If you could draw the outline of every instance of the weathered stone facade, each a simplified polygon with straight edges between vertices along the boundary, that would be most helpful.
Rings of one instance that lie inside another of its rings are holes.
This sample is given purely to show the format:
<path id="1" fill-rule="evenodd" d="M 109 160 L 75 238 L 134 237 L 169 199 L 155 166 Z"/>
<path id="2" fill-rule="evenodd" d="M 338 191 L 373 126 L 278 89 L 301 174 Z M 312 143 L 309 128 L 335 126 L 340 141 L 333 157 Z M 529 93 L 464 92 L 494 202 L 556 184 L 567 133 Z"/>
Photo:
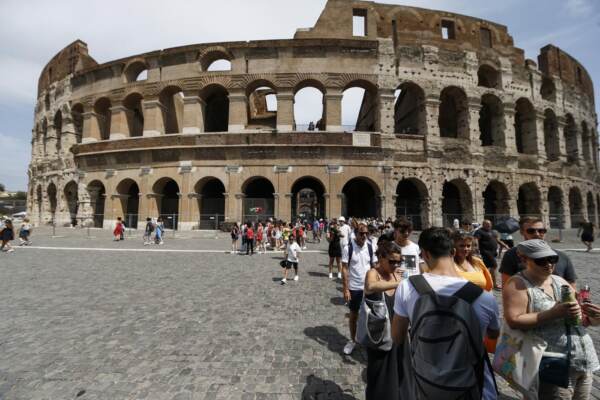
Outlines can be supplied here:
<path id="1" fill-rule="evenodd" d="M 174 215 L 179 229 L 196 229 L 214 217 L 230 221 L 271 216 L 289 220 L 298 210 L 299 192 L 308 188 L 314 192 L 313 215 L 332 217 L 342 215 L 394 217 L 401 214 L 410 215 L 418 226 L 447 223 L 453 219 L 503 215 L 540 215 L 555 225 L 576 225 L 583 217 L 598 222 L 600 199 L 597 119 L 592 81 L 582 65 L 563 51 L 550 45 L 542 49 L 537 62 L 526 60 L 503 25 L 446 12 L 360 1 L 329 0 L 314 28 L 298 30 L 293 40 L 238 42 L 191 45 L 147 53 L 99 65 L 87 55 L 87 46 L 79 40 L 67 47 L 46 66 L 40 78 L 32 142 L 29 190 L 29 211 L 35 223 L 70 223 L 73 219 L 110 227 L 118 216 L 134 216 L 133 223 L 148 216 Z M 294 123 L 294 97 L 299 90 L 311 86 L 323 93 L 323 114 L 316 131 L 307 131 Z M 359 86 L 365 93 L 355 130 L 345 133 L 341 113 L 344 90 Z M 213 71 L 211 67 L 216 60 L 229 60 L 231 70 Z M 277 111 L 267 108 L 267 96 L 276 96 Z"/>

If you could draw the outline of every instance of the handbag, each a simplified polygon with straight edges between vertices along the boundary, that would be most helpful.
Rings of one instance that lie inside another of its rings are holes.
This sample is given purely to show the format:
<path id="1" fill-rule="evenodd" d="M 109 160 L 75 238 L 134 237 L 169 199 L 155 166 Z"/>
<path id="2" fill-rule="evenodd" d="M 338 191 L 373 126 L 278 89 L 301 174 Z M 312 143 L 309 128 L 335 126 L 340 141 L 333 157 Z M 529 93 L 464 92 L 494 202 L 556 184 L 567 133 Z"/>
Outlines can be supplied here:
<path id="1" fill-rule="evenodd" d="M 280 265 L 282 268 L 286 268 L 288 264 L 287 265 L 287 260 L 282 260 L 280 261 Z"/>
<path id="2" fill-rule="evenodd" d="M 570 326 L 566 323 L 567 345 L 567 355 L 547 353 L 542 357 L 539 368 L 539 381 L 545 383 L 555 385 L 564 388 L 569 388 L 569 376 L 571 361 L 571 343 Z"/>
<path id="3" fill-rule="evenodd" d="M 384 294 L 382 292 L 380 300 L 372 300 L 364 296 L 362 300 L 358 318 L 356 336 L 358 342 L 364 346 L 374 350 L 387 351 L 391 350 L 393 343 L 391 335 L 391 322 L 389 316 Z"/>

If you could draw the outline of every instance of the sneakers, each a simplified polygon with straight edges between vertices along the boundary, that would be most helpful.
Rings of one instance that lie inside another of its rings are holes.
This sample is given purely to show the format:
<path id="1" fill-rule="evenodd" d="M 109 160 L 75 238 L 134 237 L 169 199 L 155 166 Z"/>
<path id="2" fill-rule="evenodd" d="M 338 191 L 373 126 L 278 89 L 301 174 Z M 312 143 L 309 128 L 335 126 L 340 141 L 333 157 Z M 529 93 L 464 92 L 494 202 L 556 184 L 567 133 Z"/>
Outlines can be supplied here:
<path id="1" fill-rule="evenodd" d="M 298 275 L 295 275 L 293 279 L 294 281 L 298 281 L 299 279 Z"/>
<path id="2" fill-rule="evenodd" d="M 357 344 L 353 341 L 348 341 L 346 345 L 344 346 L 343 351 L 345 355 L 350 355 L 353 351 L 356 345 Z"/>
<path id="3" fill-rule="evenodd" d="M 329 273 L 329 279 L 333 279 L 333 274 L 331 273 Z"/>
<path id="4" fill-rule="evenodd" d="M 342 273 L 340 272 L 337 273 L 337 278 L 340 279 L 342 279 Z"/>
<path id="5" fill-rule="evenodd" d="M 287 281 L 284 277 L 281 281 L 281 285 L 284 285 L 288 282 Z"/>

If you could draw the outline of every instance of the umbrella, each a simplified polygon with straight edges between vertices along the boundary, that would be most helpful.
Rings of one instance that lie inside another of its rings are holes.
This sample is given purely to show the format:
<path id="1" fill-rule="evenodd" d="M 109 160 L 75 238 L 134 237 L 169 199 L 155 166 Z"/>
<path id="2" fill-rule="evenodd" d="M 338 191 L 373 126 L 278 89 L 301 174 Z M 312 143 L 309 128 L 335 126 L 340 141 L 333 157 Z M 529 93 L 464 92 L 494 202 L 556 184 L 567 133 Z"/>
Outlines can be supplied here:
<path id="1" fill-rule="evenodd" d="M 499 223 L 497 223 L 494 227 L 495 230 L 501 233 L 504 233 L 511 234 L 519 230 L 520 229 L 519 224 L 519 222 L 514 218 L 510 217 L 506 217 L 501 219 Z"/>

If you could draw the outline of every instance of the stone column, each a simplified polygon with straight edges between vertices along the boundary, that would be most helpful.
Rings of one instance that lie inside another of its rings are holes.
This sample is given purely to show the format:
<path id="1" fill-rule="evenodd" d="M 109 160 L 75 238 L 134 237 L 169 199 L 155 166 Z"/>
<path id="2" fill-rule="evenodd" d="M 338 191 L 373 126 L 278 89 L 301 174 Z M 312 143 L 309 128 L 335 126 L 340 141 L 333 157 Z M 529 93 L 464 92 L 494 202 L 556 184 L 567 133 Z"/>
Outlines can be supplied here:
<path id="1" fill-rule="evenodd" d="M 473 154 L 481 154 L 483 151 L 480 138 L 481 134 L 479 123 L 480 112 L 482 107 L 481 103 L 481 99 L 477 98 L 469 98 L 468 101 L 469 125 L 469 136 L 471 152 Z"/>
<path id="2" fill-rule="evenodd" d="M 541 111 L 537 110 L 535 111 L 536 117 L 536 140 L 535 144 L 537 157 L 539 164 L 543 164 L 547 158 L 545 144 L 545 136 L 544 129 L 545 115 L 543 110 Z"/>
<path id="3" fill-rule="evenodd" d="M 277 94 L 277 120 L 276 124 L 278 132 L 289 132 L 295 130 L 294 113 L 294 94 L 290 91 L 284 91 Z"/>
<path id="4" fill-rule="evenodd" d="M 379 89 L 379 113 L 380 129 L 382 133 L 387 134 L 393 135 L 395 127 L 395 100 L 394 90 L 388 89 Z"/>
<path id="5" fill-rule="evenodd" d="M 562 116 L 557 116 L 558 131 L 559 143 L 559 160 L 564 163 L 568 162 L 567 161 L 567 150 L 565 134 L 566 124 L 566 119 Z"/>
<path id="6" fill-rule="evenodd" d="M 48 126 L 46 140 L 45 139 L 46 158 L 56 158 L 58 154 L 56 145 L 57 143 L 57 137 L 54 125 L 50 123 Z"/>
<path id="7" fill-rule="evenodd" d="M 228 132 L 237 132 L 244 131 L 248 122 L 248 116 L 247 112 L 248 108 L 247 102 L 247 98 L 243 90 L 240 89 L 236 90 L 232 90 L 229 95 L 229 119 Z"/>
<path id="8" fill-rule="evenodd" d="M 561 187 L 562 196 L 561 199 L 561 206 L 563 214 L 563 219 L 562 217 L 563 225 L 563 229 L 570 229 L 572 224 L 571 221 L 571 217 L 569 201 L 569 193 L 570 187 Z"/>
<path id="9" fill-rule="evenodd" d="M 182 181 L 180 189 L 179 212 L 178 230 L 184 230 L 188 231 L 193 230 L 198 223 L 197 219 L 192 219 L 192 209 L 196 208 L 193 199 L 188 196 L 193 190 L 191 186 L 191 176 L 192 166 L 191 162 L 182 162 L 179 171 L 182 176 Z M 183 195 L 184 192 L 188 195 Z"/>
<path id="10" fill-rule="evenodd" d="M 61 137 L 61 148 L 63 154 L 70 154 L 70 150 L 73 145 L 77 144 L 77 137 L 74 124 L 72 118 L 66 116 L 63 120 L 63 131 Z"/>
<path id="11" fill-rule="evenodd" d="M 110 108 L 111 117 L 110 130 L 110 140 L 117 140 L 126 138 L 130 136 L 129 125 L 128 127 L 127 117 L 128 109 L 121 105 L 116 105 Z"/>
<path id="12" fill-rule="evenodd" d="M 245 193 L 236 193 L 235 196 L 235 200 L 234 209 L 235 209 L 233 217 L 234 217 L 234 221 L 242 221 L 243 215 L 243 202 L 245 197 Z"/>
<path id="13" fill-rule="evenodd" d="M 278 217 L 283 220 L 286 221 L 291 221 L 292 216 L 291 209 L 291 201 L 293 194 L 291 193 L 286 193 L 282 196 L 280 196 L 279 201 L 279 206 Z"/>
<path id="14" fill-rule="evenodd" d="M 326 130 L 333 132 L 343 132 L 342 119 L 342 111 L 341 104 L 343 95 L 341 91 L 332 89 L 328 89 L 330 90 L 324 95 L 325 105 L 324 107 L 325 111 Z"/>
<path id="15" fill-rule="evenodd" d="M 224 200 L 224 214 L 225 212 L 224 218 L 226 222 L 234 222 L 234 219 L 231 218 L 230 209 L 232 203 L 236 203 L 231 199 L 230 193 L 226 192 L 224 194 L 223 192 Z"/>
<path id="16" fill-rule="evenodd" d="M 342 193 L 337 193 L 336 198 L 337 201 L 333 204 L 334 206 L 335 218 L 337 218 L 347 213 L 347 205 L 345 208 L 345 195 L 342 191 Z"/>
<path id="17" fill-rule="evenodd" d="M 155 218 L 159 215 L 160 211 L 158 206 L 158 202 L 162 199 L 163 195 L 154 193 L 147 193 L 146 198 L 146 204 L 145 204 L 147 212 L 148 215 Z"/>
<path id="18" fill-rule="evenodd" d="M 156 99 L 152 99 L 148 100 L 143 100 L 143 110 L 144 118 L 143 137 L 151 137 L 160 136 L 165 134 L 165 128 L 164 119 L 165 107 Z"/>
<path id="19" fill-rule="evenodd" d="M 89 111 L 82 114 L 83 122 L 82 143 L 86 143 L 93 142 L 101 140 L 101 136 L 99 128 L 97 121 L 97 115 L 93 112 Z"/>
<path id="20" fill-rule="evenodd" d="M 200 208 L 202 200 L 202 194 L 193 192 L 187 194 L 188 201 L 189 205 L 189 211 L 187 220 L 192 224 L 193 222 L 192 229 L 197 226 L 197 229 L 200 229 Z"/>
<path id="21" fill-rule="evenodd" d="M 506 153 L 516 155 L 517 153 L 515 126 L 514 125 L 515 121 L 514 121 L 516 112 L 515 111 L 515 104 L 511 102 L 511 103 L 503 103 L 504 113 L 504 127 L 505 147 Z"/>
<path id="22" fill-rule="evenodd" d="M 183 113 L 183 127 L 182 134 L 197 134 L 204 131 L 204 110 L 205 104 L 204 100 L 195 93 L 184 92 L 184 96 L 183 100 L 184 104 Z"/>
<path id="23" fill-rule="evenodd" d="M 324 200 L 324 206 L 325 208 L 323 213 L 325 219 L 331 219 L 332 217 L 331 210 L 330 212 L 331 202 L 331 197 L 329 193 L 325 193 L 323 194 Z"/>
<path id="24" fill-rule="evenodd" d="M 279 214 L 280 194 L 278 193 L 273 193 L 274 203 L 274 209 L 275 219 L 281 219 L 283 220 L 280 213 Z M 289 220 L 284 220 L 287 221 Z"/>
<path id="25" fill-rule="evenodd" d="M 426 152 L 434 151 L 440 149 L 441 144 L 439 124 L 439 114 L 440 100 L 436 97 L 431 96 L 426 98 L 425 103 L 427 132 L 424 133 L 426 144 Z"/>

